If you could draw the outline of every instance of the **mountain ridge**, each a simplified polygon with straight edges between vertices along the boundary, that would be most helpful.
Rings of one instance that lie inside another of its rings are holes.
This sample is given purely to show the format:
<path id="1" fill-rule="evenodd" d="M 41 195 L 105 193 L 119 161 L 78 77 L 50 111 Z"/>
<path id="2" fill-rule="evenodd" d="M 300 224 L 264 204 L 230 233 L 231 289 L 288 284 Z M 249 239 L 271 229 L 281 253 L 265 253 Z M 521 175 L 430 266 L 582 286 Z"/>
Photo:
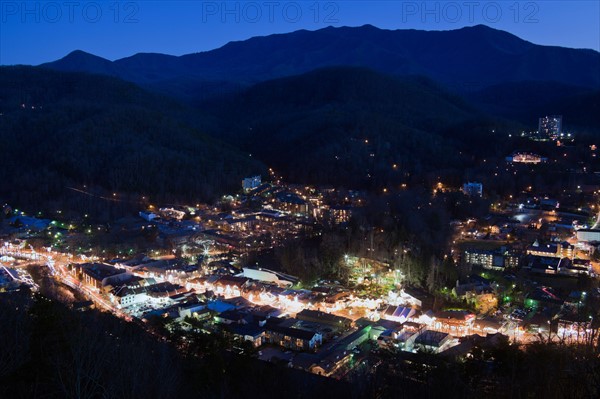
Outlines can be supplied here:
<path id="1" fill-rule="evenodd" d="M 75 57 L 72 53 L 61 59 L 40 66 L 61 70 L 109 74 L 173 96 L 193 100 L 196 92 L 203 92 L 206 96 L 228 93 L 222 87 L 249 86 L 263 81 L 305 73 L 320 68 L 334 66 L 348 66 L 365 67 L 391 75 L 424 75 L 459 93 L 509 82 L 528 81 L 554 81 L 565 84 L 598 88 L 600 83 L 600 53 L 593 50 L 537 45 L 509 33 L 483 25 L 443 31 L 402 30 L 385 30 L 367 24 L 360 27 L 328 27 L 313 31 L 301 30 L 287 33 L 253 37 L 245 40 L 231 42 L 212 50 L 176 56 L 157 53 L 140 53 L 113 61 L 91 55 Z M 197 86 L 193 94 L 181 95 L 181 86 Z M 213 86 L 215 82 L 223 83 L 217 90 Z"/>

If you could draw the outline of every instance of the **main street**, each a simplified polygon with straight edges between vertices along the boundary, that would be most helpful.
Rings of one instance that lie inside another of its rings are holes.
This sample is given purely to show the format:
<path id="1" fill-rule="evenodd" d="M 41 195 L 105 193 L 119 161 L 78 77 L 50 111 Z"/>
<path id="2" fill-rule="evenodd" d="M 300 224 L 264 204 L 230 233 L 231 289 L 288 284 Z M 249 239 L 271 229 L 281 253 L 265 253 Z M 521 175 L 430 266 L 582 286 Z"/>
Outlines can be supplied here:
<path id="1" fill-rule="evenodd" d="M 50 248 L 45 248 L 41 251 L 37 251 L 30 247 L 24 247 L 12 244 L 8 242 L 4 242 L 0 247 L 0 256 L 8 256 L 17 259 L 30 260 L 28 262 L 17 265 L 16 267 L 21 268 L 32 265 L 43 265 L 49 269 L 51 276 L 59 282 L 82 294 L 87 298 L 91 300 L 100 308 L 128 321 L 133 320 L 130 316 L 115 307 L 99 293 L 81 283 L 69 273 L 67 266 L 72 263 L 82 263 L 95 260 L 95 258 L 91 258 L 84 255 L 77 256 L 54 251 Z M 35 282 L 31 281 L 36 286 Z"/>

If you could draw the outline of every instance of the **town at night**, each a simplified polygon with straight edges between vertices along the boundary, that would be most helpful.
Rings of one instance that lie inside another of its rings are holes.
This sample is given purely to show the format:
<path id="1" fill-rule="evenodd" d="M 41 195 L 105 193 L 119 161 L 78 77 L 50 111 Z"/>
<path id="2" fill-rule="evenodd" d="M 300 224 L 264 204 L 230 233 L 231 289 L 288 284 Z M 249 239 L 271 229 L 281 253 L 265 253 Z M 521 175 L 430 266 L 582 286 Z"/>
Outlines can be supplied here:
<path id="1" fill-rule="evenodd" d="M 600 5 L 597 1 L 481 2 L 426 1 L 252 2 L 88 2 L 2 1 L 0 19 L 0 398 L 476 398 L 598 398 L 600 393 Z"/>

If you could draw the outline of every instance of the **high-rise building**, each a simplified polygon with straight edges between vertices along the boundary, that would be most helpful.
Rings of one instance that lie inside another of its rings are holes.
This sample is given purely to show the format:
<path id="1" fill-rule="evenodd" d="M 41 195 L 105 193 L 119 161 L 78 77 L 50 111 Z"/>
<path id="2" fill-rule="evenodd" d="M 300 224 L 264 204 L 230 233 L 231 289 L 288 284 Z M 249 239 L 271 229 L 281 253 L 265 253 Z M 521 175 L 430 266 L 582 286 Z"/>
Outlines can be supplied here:
<path id="1" fill-rule="evenodd" d="M 538 132 L 538 136 L 546 138 L 555 139 L 559 137 L 562 130 L 562 116 L 555 116 L 546 116 L 539 119 Z"/>

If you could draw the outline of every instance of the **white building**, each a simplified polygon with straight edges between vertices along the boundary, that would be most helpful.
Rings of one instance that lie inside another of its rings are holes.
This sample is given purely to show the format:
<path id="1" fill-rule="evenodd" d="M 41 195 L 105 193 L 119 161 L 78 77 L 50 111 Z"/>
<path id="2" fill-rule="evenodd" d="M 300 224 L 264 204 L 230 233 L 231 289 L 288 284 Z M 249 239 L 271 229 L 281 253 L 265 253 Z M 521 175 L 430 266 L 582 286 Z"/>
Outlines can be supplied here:
<path id="1" fill-rule="evenodd" d="M 483 192 L 483 187 L 482 183 L 474 182 L 468 182 L 463 185 L 463 190 L 462 190 L 465 195 L 472 196 L 476 196 L 481 197 Z"/>
<path id="2" fill-rule="evenodd" d="M 600 242 L 600 229 L 579 229 L 581 230 L 577 230 L 576 234 L 577 238 L 578 241 L 583 243 L 592 242 Z"/>
<path id="3" fill-rule="evenodd" d="M 247 192 L 256 188 L 260 186 L 261 184 L 261 175 L 245 178 L 242 181 L 242 187 L 245 192 Z"/>
<path id="4" fill-rule="evenodd" d="M 291 287 L 294 282 L 289 280 L 284 279 L 280 274 L 266 269 L 259 269 L 243 268 L 243 273 L 236 276 L 240 277 L 244 277 L 259 281 L 270 282 L 274 283 L 282 287 Z"/>
<path id="5" fill-rule="evenodd" d="M 133 288 L 124 287 L 121 291 L 118 291 L 110 294 L 110 298 L 112 302 L 120 306 L 120 308 L 125 308 L 136 305 L 144 304 L 150 301 L 151 298 L 147 295 L 146 291 L 143 287 Z"/>
<path id="6" fill-rule="evenodd" d="M 140 211 L 139 214 L 140 217 L 149 222 L 153 221 L 155 219 L 159 216 L 151 212 L 145 211 Z"/>

